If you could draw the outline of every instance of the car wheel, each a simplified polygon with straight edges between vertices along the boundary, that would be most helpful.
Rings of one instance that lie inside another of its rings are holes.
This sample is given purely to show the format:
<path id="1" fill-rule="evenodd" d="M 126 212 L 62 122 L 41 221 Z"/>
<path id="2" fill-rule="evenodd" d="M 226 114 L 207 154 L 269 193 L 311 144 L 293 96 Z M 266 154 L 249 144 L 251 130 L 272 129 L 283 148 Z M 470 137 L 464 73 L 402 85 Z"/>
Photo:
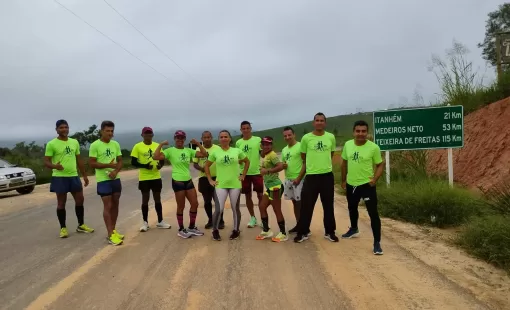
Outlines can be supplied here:
<path id="1" fill-rule="evenodd" d="M 26 187 L 20 188 L 16 190 L 19 194 L 28 194 L 32 192 L 33 192 L 33 191 L 35 187 L 36 186 L 30 186 Z"/>

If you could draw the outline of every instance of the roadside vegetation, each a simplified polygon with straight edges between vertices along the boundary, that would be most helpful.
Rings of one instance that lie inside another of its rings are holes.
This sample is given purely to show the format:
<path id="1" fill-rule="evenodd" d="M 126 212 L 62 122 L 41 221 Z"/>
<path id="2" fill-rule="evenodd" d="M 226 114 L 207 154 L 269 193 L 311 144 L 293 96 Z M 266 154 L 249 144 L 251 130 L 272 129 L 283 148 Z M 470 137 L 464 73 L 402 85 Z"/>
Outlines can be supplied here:
<path id="1" fill-rule="evenodd" d="M 455 240 L 455 244 L 474 256 L 510 272 L 510 180 L 491 189 L 480 189 L 476 192 L 456 184 L 451 188 L 448 183 L 446 174 L 433 174 L 427 171 L 427 151 L 402 151 L 390 153 L 391 159 L 390 175 L 391 179 L 390 187 L 385 186 L 384 176 L 380 179 L 378 188 L 379 208 L 381 216 L 417 224 L 432 226 L 440 228 L 457 227 L 459 231 Z M 505 67 L 501 79 L 487 82 L 473 67 L 473 63 L 467 59 L 468 50 L 460 43 L 454 42 L 452 48 L 447 51 L 444 59 L 436 55 L 432 56 L 432 64 L 429 69 L 436 75 L 441 91 L 437 101 L 430 104 L 431 106 L 454 105 L 463 105 L 465 115 L 473 112 L 491 103 L 510 97 L 510 69 Z M 494 34 L 505 29 L 503 21 L 510 19 L 510 4 L 504 4 L 496 11 L 489 14 L 485 42 L 478 46 L 484 48 L 483 57 L 495 66 L 495 53 L 492 41 Z M 340 175 L 340 160 L 336 160 L 335 169 Z"/>

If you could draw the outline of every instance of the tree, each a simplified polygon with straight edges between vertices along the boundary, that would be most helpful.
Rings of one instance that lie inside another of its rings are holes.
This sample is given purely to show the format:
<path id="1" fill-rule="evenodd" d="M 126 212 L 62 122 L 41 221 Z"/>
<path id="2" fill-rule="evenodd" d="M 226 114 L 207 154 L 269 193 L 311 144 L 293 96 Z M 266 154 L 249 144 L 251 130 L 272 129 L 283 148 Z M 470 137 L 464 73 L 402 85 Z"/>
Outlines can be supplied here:
<path id="1" fill-rule="evenodd" d="M 70 136 L 72 138 L 76 139 L 82 148 L 85 148 L 92 143 L 100 138 L 100 135 L 99 130 L 97 125 L 91 125 L 88 129 L 80 132 L 77 132 Z"/>
<path id="2" fill-rule="evenodd" d="M 497 33 L 502 32 L 510 31 L 510 3 L 499 5 L 498 9 L 488 14 L 488 18 L 486 24 L 485 38 L 483 42 L 478 44 L 478 48 L 482 48 L 482 57 L 490 63 L 491 65 L 496 66 L 497 64 L 497 58 L 495 46 L 496 37 Z"/>

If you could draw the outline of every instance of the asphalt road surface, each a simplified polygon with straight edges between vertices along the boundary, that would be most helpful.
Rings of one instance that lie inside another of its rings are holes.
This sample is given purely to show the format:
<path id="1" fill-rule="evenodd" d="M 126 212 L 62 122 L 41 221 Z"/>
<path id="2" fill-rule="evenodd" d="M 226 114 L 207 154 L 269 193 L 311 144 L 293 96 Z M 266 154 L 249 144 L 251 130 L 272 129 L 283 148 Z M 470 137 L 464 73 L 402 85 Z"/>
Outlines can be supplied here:
<path id="1" fill-rule="evenodd" d="M 278 244 L 268 240 L 260 241 L 254 240 L 260 229 L 247 229 L 248 211 L 242 204 L 243 217 L 241 239 L 233 241 L 228 240 L 232 222 L 232 211 L 226 208 L 225 218 L 227 227 L 222 232 L 223 242 L 211 241 L 210 230 L 204 236 L 183 240 L 176 235 L 175 204 L 169 182 L 169 169 L 165 168 L 164 179 L 163 205 L 165 218 L 172 226 L 170 230 L 155 229 L 156 215 L 151 204 L 149 222 L 153 228 L 144 234 L 138 231 L 141 224 L 140 198 L 136 170 L 121 173 L 124 191 L 121 200 L 118 228 L 126 237 L 123 245 L 116 247 L 106 244 L 102 214 L 102 205 L 95 192 L 95 183 L 93 179 L 85 192 L 86 223 L 97 230 L 92 234 L 79 234 L 74 232 L 76 220 L 73 201 L 69 197 L 67 219 L 70 236 L 66 239 L 58 239 L 59 228 L 55 210 L 55 199 L 46 186 L 39 186 L 33 194 L 24 196 L 0 194 L 0 309 L 285 309 L 487 309 L 478 299 L 434 269 L 429 267 L 392 241 L 383 239 L 384 256 L 374 256 L 371 252 L 372 238 L 369 224 L 363 219 L 359 226 L 363 234 L 361 238 L 331 243 L 323 238 L 321 206 L 317 206 L 311 229 L 313 234 L 310 240 L 300 244 L 290 241 Z M 338 228 L 342 231 L 348 227 L 347 213 L 344 207 L 336 207 Z M 295 224 L 290 203 L 285 202 L 284 207 L 288 229 Z M 201 204 L 198 215 L 198 224 L 202 229 L 207 219 Z M 272 230 L 277 231 L 275 220 L 271 215 Z M 185 212 L 185 224 L 190 219 Z M 338 197 L 339 205 L 344 197 Z"/>

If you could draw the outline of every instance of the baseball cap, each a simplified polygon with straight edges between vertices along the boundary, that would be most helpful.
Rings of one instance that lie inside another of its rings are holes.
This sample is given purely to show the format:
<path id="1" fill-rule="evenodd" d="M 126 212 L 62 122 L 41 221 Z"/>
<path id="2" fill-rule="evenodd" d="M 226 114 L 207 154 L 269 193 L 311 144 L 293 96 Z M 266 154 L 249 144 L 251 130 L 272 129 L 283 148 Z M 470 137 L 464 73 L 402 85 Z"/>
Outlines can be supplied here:
<path id="1" fill-rule="evenodd" d="M 186 134 L 185 132 L 181 130 L 177 130 L 174 135 L 174 137 L 182 137 L 186 138 Z"/>
<path id="2" fill-rule="evenodd" d="M 273 142 L 273 138 L 269 136 L 265 136 L 261 141 L 263 143 L 270 143 L 272 144 Z"/>
<path id="3" fill-rule="evenodd" d="M 153 133 L 153 129 L 150 127 L 144 127 L 142 130 L 142 134 L 149 133 L 147 132 Z"/>

